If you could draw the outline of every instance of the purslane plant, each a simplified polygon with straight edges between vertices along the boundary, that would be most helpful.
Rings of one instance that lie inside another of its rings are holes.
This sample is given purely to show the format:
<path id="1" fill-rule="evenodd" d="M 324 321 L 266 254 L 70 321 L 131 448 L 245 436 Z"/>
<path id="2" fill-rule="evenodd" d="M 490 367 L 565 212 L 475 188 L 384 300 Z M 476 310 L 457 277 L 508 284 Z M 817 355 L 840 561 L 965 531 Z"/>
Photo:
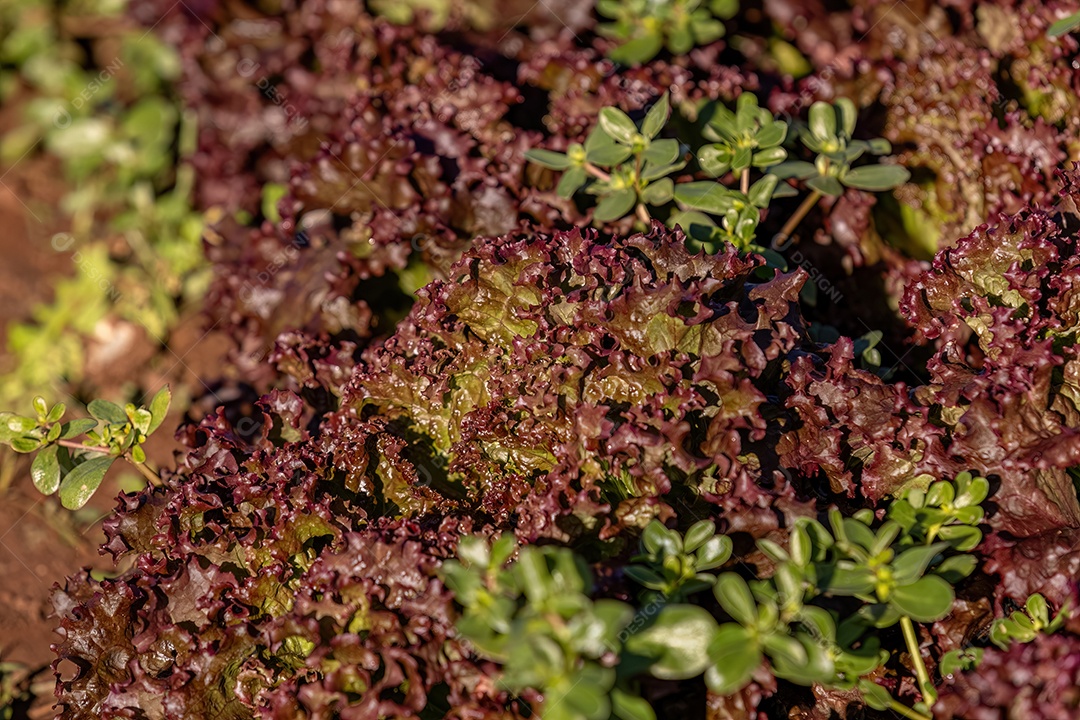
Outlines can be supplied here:
<path id="1" fill-rule="evenodd" d="M 608 54 L 613 61 L 632 65 L 641 64 L 652 59 L 665 47 L 675 55 L 685 54 L 696 46 L 708 44 L 724 36 L 726 32 L 724 21 L 733 17 L 739 9 L 738 0 L 597 0 L 597 13 L 613 21 L 599 25 L 598 33 L 622 42 Z"/>
<path id="2" fill-rule="evenodd" d="M 1052 618 L 1049 606 L 1043 595 L 1037 593 L 1030 596 L 1025 603 L 1023 610 L 1016 610 L 1007 618 L 998 618 L 993 622 L 989 635 L 992 642 L 1003 650 L 1008 650 L 1013 643 L 1027 643 L 1033 641 L 1040 633 L 1051 634 L 1060 629 L 1071 614 L 1069 606 L 1063 606 Z"/>
<path id="3" fill-rule="evenodd" d="M 653 519 L 641 535 L 641 552 L 623 573 L 646 588 L 639 612 L 623 601 L 590 599 L 591 580 L 582 560 L 567 548 L 527 547 L 504 569 L 517 548 L 507 535 L 490 546 L 479 537 L 462 540 L 457 560 L 444 565 L 443 576 L 465 610 L 457 628 L 482 655 L 504 664 L 503 686 L 511 690 L 537 689 L 545 698 L 540 717 L 597 720 L 613 715 L 628 720 L 654 716 L 631 686 L 642 672 L 661 679 L 686 679 L 703 673 L 711 691 L 726 696 L 743 688 L 766 658 L 773 675 L 794 683 L 860 691 L 869 706 L 919 720 L 927 717 L 937 694 L 920 652 L 914 622 L 933 623 L 950 613 L 955 597 L 952 586 L 975 571 L 975 557 L 965 554 L 982 539 L 978 526 L 989 487 L 986 479 L 963 473 L 954 480 L 934 482 L 927 490 L 909 489 L 891 503 L 883 523 L 868 508 L 846 518 L 835 508 L 828 513 L 829 527 L 808 516 L 797 520 L 790 530 L 788 548 L 762 538 L 757 546 L 774 565 L 772 576 L 748 581 L 732 570 L 717 577 L 708 572 L 730 559 L 732 544 L 709 520 L 697 522 L 682 535 Z M 912 708 L 902 704 L 869 677 L 890 660 L 891 653 L 882 647 L 876 631 L 899 623 L 923 699 Z M 703 607 L 678 602 L 709 587 L 731 622 L 720 624 Z M 841 620 L 837 610 L 814 603 L 820 598 L 851 598 L 862 603 Z M 1036 622 L 1046 619 L 1034 602 Z M 590 690 L 575 689 L 588 682 Z"/>
<path id="4" fill-rule="evenodd" d="M 786 241 L 796 226 L 823 196 L 841 196 L 845 187 L 871 192 L 880 192 L 894 188 L 910 179 L 910 172 L 901 166 L 875 164 L 852 167 L 853 163 L 868 153 L 872 155 L 885 155 L 892 151 L 888 140 L 878 138 L 867 141 L 854 139 L 858 112 L 853 102 L 847 98 L 840 98 L 832 105 L 819 101 L 810 106 L 808 123 L 800 129 L 799 138 L 803 146 L 816 155 L 814 162 L 795 160 L 782 163 L 771 169 L 771 173 L 782 179 L 794 178 L 803 181 L 811 191 L 777 236 L 773 245 Z"/>
<path id="5" fill-rule="evenodd" d="M 159 477 L 146 463 L 146 455 L 142 445 L 165 419 L 171 400 L 170 389 L 166 386 L 157 393 L 147 407 L 138 407 L 130 403 L 123 407 L 111 402 L 99 399 L 92 400 L 86 408 L 92 417 L 62 421 L 67 409 L 64 403 L 56 403 L 50 408 L 44 398 L 36 397 L 33 401 L 35 416 L 23 416 L 8 412 L 0 413 L 0 441 L 18 453 L 37 453 L 31 465 L 31 475 L 35 487 L 46 496 L 58 493 L 63 507 L 74 510 L 82 507 L 99 487 L 105 475 L 117 458 L 123 458 L 131 464 L 154 486 L 162 483 Z M 85 435 L 83 442 L 76 439 Z"/>
<path id="6" fill-rule="evenodd" d="M 583 144 L 572 144 L 564 154 L 542 149 L 530 149 L 525 156 L 533 162 L 552 169 L 565 171 L 557 188 L 558 195 L 568 198 L 581 189 L 600 198 L 593 216 L 598 222 L 611 222 L 635 211 L 641 221 L 647 224 L 650 218 L 646 205 L 661 206 L 673 198 L 674 184 L 668 175 L 685 167 L 682 145 L 675 139 L 657 139 L 670 115 L 669 99 L 666 92 L 652 107 L 638 126 L 619 108 L 609 107 L 600 110 L 599 122 Z"/>
<path id="7" fill-rule="evenodd" d="M 528 160 L 564 173 L 557 187 L 558 194 L 568 198 L 581 189 L 600 198 L 593 216 L 598 223 L 619 220 L 635 209 L 638 219 L 647 226 L 652 216 L 647 207 L 662 207 L 673 201 L 677 207 L 666 212 L 668 226 L 682 226 L 693 246 L 715 253 L 724 243 L 770 256 L 771 263 L 780 259 L 757 242 L 759 223 L 774 198 L 796 195 L 796 190 L 782 179 L 802 179 L 811 191 L 775 238 L 773 248 L 780 246 L 823 195 L 840 196 L 846 187 L 872 192 L 891 189 L 909 179 L 909 171 L 896 165 L 851 165 L 865 154 L 878 155 L 891 151 L 887 140 L 865 140 L 853 139 L 857 113 L 852 101 L 842 98 L 834 105 L 818 102 L 811 107 L 808 125 L 798 132 L 802 145 L 817 155 L 815 162 L 787 159 L 788 125 L 759 106 L 755 95 L 746 91 L 738 97 L 734 111 L 714 102 L 700 109 L 701 134 L 707 142 L 698 149 L 697 163 L 703 173 L 719 180 L 674 183 L 669 175 L 685 168 L 681 145 L 676 139 L 657 139 L 671 115 L 667 93 L 649 111 L 639 127 L 618 108 L 608 107 L 600 111 L 598 123 L 583 144 L 571 145 L 565 154 L 537 148 L 527 152 Z M 754 182 L 752 174 L 755 170 L 767 172 Z M 731 176 L 736 187 L 727 187 L 722 181 Z"/>

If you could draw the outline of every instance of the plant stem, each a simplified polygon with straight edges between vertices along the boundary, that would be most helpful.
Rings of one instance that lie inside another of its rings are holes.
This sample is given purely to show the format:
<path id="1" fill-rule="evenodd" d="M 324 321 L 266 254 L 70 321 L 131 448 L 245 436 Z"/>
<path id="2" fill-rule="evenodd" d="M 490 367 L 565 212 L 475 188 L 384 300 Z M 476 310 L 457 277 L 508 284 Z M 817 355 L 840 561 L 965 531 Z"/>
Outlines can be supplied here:
<path id="1" fill-rule="evenodd" d="M 903 614 L 900 619 L 901 626 L 907 647 L 913 663 L 919 683 L 920 691 L 923 697 L 923 701 L 930 705 L 936 700 L 936 692 L 931 684 L 928 672 L 920 653 L 918 641 L 911 618 Z"/>
<path id="2" fill-rule="evenodd" d="M 158 474 L 149 468 L 145 463 L 137 462 L 131 457 L 129 453 L 125 453 L 122 457 L 130 464 L 134 466 L 148 481 L 153 487 L 159 487 L 163 485 L 163 482 Z M 77 442 L 69 440 L 57 440 L 56 443 L 61 446 L 82 451 L 92 452 L 102 454 L 109 454 L 109 450 L 105 448 L 83 445 Z"/>
<path id="3" fill-rule="evenodd" d="M 637 216 L 645 225 L 647 230 L 651 227 L 651 218 L 644 204 L 639 202 L 636 207 Z"/>
<path id="4" fill-rule="evenodd" d="M 748 194 L 750 185 L 750 173 L 749 168 L 744 168 L 741 175 L 740 186 L 741 191 L 744 195 Z"/>
<path id="5" fill-rule="evenodd" d="M 611 177 L 610 174 L 602 170 L 591 163 L 585 163 L 584 167 L 586 171 L 602 181 L 609 181 Z"/>
<path id="6" fill-rule="evenodd" d="M 774 238 L 772 244 L 774 249 L 784 244 L 799 223 L 816 204 L 822 196 L 821 192 L 815 191 L 808 195 Z"/>
<path id="7" fill-rule="evenodd" d="M 138 462 L 125 455 L 125 459 L 137 469 L 147 480 L 152 487 L 161 487 L 163 482 L 158 474 L 152 470 L 144 463 Z"/>
<path id="8" fill-rule="evenodd" d="M 911 720 L 932 720 L 932 718 L 919 713 L 897 701 L 891 698 L 889 708 L 900 715 Z"/>

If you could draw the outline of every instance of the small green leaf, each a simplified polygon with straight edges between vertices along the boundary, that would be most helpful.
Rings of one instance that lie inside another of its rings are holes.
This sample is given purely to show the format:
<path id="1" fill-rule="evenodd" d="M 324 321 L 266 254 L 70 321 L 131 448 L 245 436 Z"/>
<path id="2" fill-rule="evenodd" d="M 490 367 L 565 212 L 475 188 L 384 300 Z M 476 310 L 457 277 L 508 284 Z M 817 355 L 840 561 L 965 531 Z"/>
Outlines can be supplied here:
<path id="1" fill-rule="evenodd" d="M 48 411 L 48 406 L 46 400 L 40 396 L 35 396 L 32 402 L 32 406 L 39 416 L 43 417 L 47 415 Z"/>
<path id="2" fill-rule="evenodd" d="M 98 421 L 91 418 L 78 418 L 63 424 L 60 439 L 70 439 L 84 434 L 97 427 Z"/>
<path id="3" fill-rule="evenodd" d="M 681 183 L 676 186 L 674 194 L 675 200 L 685 206 L 716 214 L 723 215 L 735 207 L 735 199 L 732 192 L 719 183 L 707 181 Z"/>
<path id="4" fill-rule="evenodd" d="M 727 173 L 731 168 L 733 157 L 733 152 L 728 146 L 720 144 L 715 144 L 701 147 L 698 154 L 698 162 L 703 171 L 713 177 L 719 177 Z"/>
<path id="5" fill-rule="evenodd" d="M 145 463 L 147 458 L 144 450 L 141 445 L 137 445 L 131 449 L 131 456 L 133 461 L 137 463 Z"/>
<path id="6" fill-rule="evenodd" d="M 843 177 L 843 183 L 849 187 L 861 190 L 876 192 L 885 191 L 896 187 L 906 182 L 910 177 L 910 173 L 906 168 L 896 165 L 868 165 L 852 169 Z"/>
<path id="7" fill-rule="evenodd" d="M 768 124 L 761 128 L 755 137 L 758 147 L 762 149 L 767 149 L 779 146 L 783 143 L 786 138 L 788 126 L 785 122 L 776 121 Z"/>
<path id="8" fill-rule="evenodd" d="M 619 142 L 625 144 L 632 143 L 634 135 L 637 134 L 637 128 L 633 121 L 621 109 L 614 107 L 605 107 L 600 110 L 599 117 L 599 127 L 609 136 Z"/>
<path id="9" fill-rule="evenodd" d="M 9 445 L 15 452 L 24 454 L 33 452 L 41 446 L 41 441 L 36 439 L 23 437 L 18 437 L 9 441 Z"/>
<path id="10" fill-rule="evenodd" d="M 111 423 L 124 424 L 128 422 L 127 416 L 123 409 L 117 404 L 101 399 L 95 399 L 90 402 L 87 407 L 88 412 L 95 418 L 101 421 Z"/>
<path id="11" fill-rule="evenodd" d="M 749 587 L 744 579 L 736 573 L 728 572 L 719 576 L 713 589 L 715 596 L 723 609 L 735 620 L 745 626 L 753 626 L 757 618 L 757 607 Z"/>
<path id="12" fill-rule="evenodd" d="M 1080 26 L 1080 11 L 1067 17 L 1057 21 L 1050 26 L 1047 31 L 1047 36 L 1051 38 L 1056 38 L 1062 36 L 1071 32 Z"/>
<path id="13" fill-rule="evenodd" d="M 840 117 L 843 135 L 848 138 L 852 138 L 856 126 L 858 113 L 854 103 L 848 98 L 842 97 L 835 100 L 835 106 Z"/>
<path id="14" fill-rule="evenodd" d="M 933 559 L 949 547 L 948 543 L 941 542 L 926 546 L 916 546 L 904 551 L 893 560 L 892 567 L 894 578 L 899 585 L 908 585 L 921 577 Z"/>
<path id="15" fill-rule="evenodd" d="M 858 683 L 858 688 L 862 694 L 867 706 L 875 710 L 882 711 L 889 709 L 893 699 L 888 690 L 868 679 L 860 679 Z"/>
<path id="16" fill-rule="evenodd" d="M 556 193 L 561 197 L 569 199 L 587 182 L 588 178 L 587 171 L 582 167 L 570 167 L 562 176 L 556 188 Z"/>
<path id="17" fill-rule="evenodd" d="M 706 519 L 696 522 L 688 529 L 684 535 L 684 551 L 690 553 L 695 551 L 716 534 L 715 522 Z"/>
<path id="18" fill-rule="evenodd" d="M 57 454 L 60 447 L 53 445 L 41 450 L 36 456 L 31 466 L 31 475 L 33 483 L 40 493 L 50 495 L 56 492 L 60 483 L 60 468 Z"/>
<path id="19" fill-rule="evenodd" d="M 699 606 L 686 604 L 665 605 L 645 628 L 626 639 L 625 647 L 630 653 L 653 660 L 648 671 L 655 677 L 666 680 L 678 680 L 692 678 L 702 673 L 710 663 L 709 651 L 711 642 L 717 630 L 716 622 L 707 610 Z"/>
<path id="20" fill-rule="evenodd" d="M 678 141 L 674 139 L 662 139 L 651 142 L 642 155 L 642 159 L 649 164 L 656 166 L 667 166 L 673 164 L 679 159 L 680 153 L 680 145 Z"/>
<path id="21" fill-rule="evenodd" d="M 939 565 L 933 569 L 933 573 L 940 576 L 952 585 L 955 585 L 965 578 L 971 575 L 978 565 L 978 559 L 972 555 L 965 554 L 961 555 L 957 555 L 947 558 Z"/>
<path id="22" fill-rule="evenodd" d="M 777 165 L 785 160 L 787 156 L 787 152 L 781 147 L 775 147 L 762 150 L 753 155 L 752 166 L 758 168 L 765 168 Z"/>
<path id="23" fill-rule="evenodd" d="M 771 168 L 768 173 L 776 176 L 782 180 L 791 178 L 803 180 L 811 178 L 818 175 L 818 171 L 816 167 L 813 163 L 802 161 L 787 161 Z"/>
<path id="24" fill-rule="evenodd" d="M 779 183 L 779 178 L 774 175 L 766 175 L 762 177 L 749 188 L 748 197 L 752 205 L 759 208 L 767 208 L 771 201 L 774 192 Z"/>
<path id="25" fill-rule="evenodd" d="M 731 539 L 723 535 L 718 535 L 709 539 L 697 550 L 695 567 L 699 571 L 714 569 L 724 564 L 731 556 L 733 545 Z"/>
<path id="26" fill-rule="evenodd" d="M 825 195 L 837 197 L 843 195 L 843 188 L 840 183 L 836 178 L 829 176 L 820 176 L 811 178 L 806 181 L 808 187 Z"/>
<path id="27" fill-rule="evenodd" d="M 674 193 L 674 182 L 669 178 L 661 178 L 661 179 L 651 183 L 645 188 L 641 195 L 641 200 L 649 205 L 658 206 L 664 205 L 672 200 Z"/>
<path id="28" fill-rule="evenodd" d="M 625 145 L 620 145 L 597 126 L 588 136 L 583 146 L 586 153 L 586 161 L 604 167 L 609 167 L 617 165 L 629 158 L 632 153 L 631 148 Z"/>
<path id="29" fill-rule="evenodd" d="M 951 609 L 954 598 L 952 587 L 943 579 L 935 575 L 929 575 L 923 577 L 915 583 L 895 588 L 889 598 L 889 603 L 900 612 L 919 622 L 934 622 L 946 616 Z"/>
<path id="30" fill-rule="evenodd" d="M 616 62 L 628 65 L 639 65 L 650 60 L 658 54 L 663 46 L 663 38 L 661 34 L 653 32 L 646 32 L 616 48 L 609 53 L 609 57 Z"/>
<path id="31" fill-rule="evenodd" d="M 56 423 L 62 418 L 66 411 L 66 405 L 60 401 L 53 406 L 47 415 L 46 421 L 50 423 Z"/>
<path id="32" fill-rule="evenodd" d="M 663 577 L 647 567 L 639 565 L 631 565 L 624 568 L 624 574 L 639 584 L 651 589 L 661 590 L 665 587 L 666 583 Z"/>
<path id="33" fill-rule="evenodd" d="M 614 687 L 610 694 L 612 715 L 619 720 L 656 720 L 656 715 L 650 704 L 640 696 L 633 695 L 619 687 Z"/>
<path id="34" fill-rule="evenodd" d="M 1025 605 L 1026 611 L 1030 617 L 1042 626 L 1048 625 L 1050 621 L 1048 605 L 1044 597 L 1037 593 L 1030 596 Z"/>
<path id="35" fill-rule="evenodd" d="M 535 148 L 527 151 L 525 154 L 526 159 L 534 163 L 553 170 L 565 170 L 571 166 L 571 162 L 568 156 L 562 153 L 544 149 L 540 149 Z"/>
<path id="36" fill-rule="evenodd" d="M 844 596 L 853 595 L 859 595 L 871 592 L 875 585 L 873 572 L 864 568 L 833 567 L 829 569 L 822 568 L 820 580 L 823 589 L 831 593 Z"/>
<path id="37" fill-rule="evenodd" d="M 655 104 L 649 110 L 643 122 L 641 131 L 647 138 L 652 139 L 657 136 L 667 122 L 670 112 L 669 94 L 666 91 Z"/>
<path id="38" fill-rule="evenodd" d="M 69 510 L 76 510 L 82 507 L 99 487 L 106 473 L 116 458 L 111 456 L 100 455 L 89 459 L 75 466 L 63 479 L 60 484 L 59 493 L 62 505 Z"/>
<path id="39" fill-rule="evenodd" d="M 594 219 L 599 222 L 610 222 L 626 216 L 634 206 L 637 198 L 636 193 L 630 189 L 623 189 L 612 193 L 603 197 L 598 204 L 594 213 Z"/>
<path id="40" fill-rule="evenodd" d="M 751 147 L 740 146 L 735 149 L 732 160 L 732 171 L 739 173 L 751 166 L 753 155 Z"/>
<path id="41" fill-rule="evenodd" d="M 744 627 L 734 624 L 725 624 L 718 629 L 711 639 L 708 652 L 711 665 L 705 672 L 705 681 L 710 690 L 719 695 L 730 695 L 743 688 L 749 681 L 763 659 L 762 653 L 750 634 Z"/>
<path id="42" fill-rule="evenodd" d="M 836 113 L 833 107 L 825 102 L 819 101 L 812 104 L 809 113 L 809 128 L 811 133 L 818 139 L 823 140 L 835 137 L 836 133 Z"/>

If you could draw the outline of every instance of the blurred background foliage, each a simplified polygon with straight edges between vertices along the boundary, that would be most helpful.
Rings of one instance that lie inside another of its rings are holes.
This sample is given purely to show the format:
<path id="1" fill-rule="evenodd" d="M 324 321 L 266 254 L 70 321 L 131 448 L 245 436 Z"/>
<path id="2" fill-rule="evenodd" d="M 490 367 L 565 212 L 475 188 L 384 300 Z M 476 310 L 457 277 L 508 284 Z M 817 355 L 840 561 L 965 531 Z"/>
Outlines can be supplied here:
<path id="1" fill-rule="evenodd" d="M 59 216 L 63 225 L 51 239 L 51 250 L 71 256 L 69 275 L 53 285 L 53 298 L 35 308 L 30 319 L 8 327 L 7 346 L 0 372 L 0 406 L 24 408 L 35 393 L 59 395 L 86 379 L 86 339 L 121 320 L 138 325 L 155 341 L 164 342 L 185 307 L 203 294 L 209 277 L 200 242 L 203 219 L 190 205 L 194 171 L 185 161 L 195 150 L 195 121 L 181 110 L 172 85 L 181 70 L 176 52 L 127 17 L 125 0 L 85 0 L 81 1 L 1 0 L 0 13 L 0 103 L 14 109 L 0 141 L 0 165 L 9 171 L 38 156 L 54 157 L 64 186 L 59 207 L 48 212 L 50 222 Z M 29 213 L 41 214 L 30 199 Z"/>

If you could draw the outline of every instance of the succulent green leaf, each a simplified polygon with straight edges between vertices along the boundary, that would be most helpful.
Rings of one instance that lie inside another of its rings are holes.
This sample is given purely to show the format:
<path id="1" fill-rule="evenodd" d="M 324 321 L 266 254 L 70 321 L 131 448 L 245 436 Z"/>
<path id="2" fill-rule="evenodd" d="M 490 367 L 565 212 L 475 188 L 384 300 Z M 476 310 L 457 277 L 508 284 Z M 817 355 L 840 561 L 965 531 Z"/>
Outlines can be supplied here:
<path id="1" fill-rule="evenodd" d="M 605 107 L 600 110 L 599 117 L 599 125 L 602 131 L 618 142 L 625 144 L 632 143 L 634 135 L 637 134 L 637 128 L 633 121 L 621 109 L 614 107 Z"/>
<path id="2" fill-rule="evenodd" d="M 731 539 L 723 535 L 715 535 L 710 538 L 697 549 L 695 566 L 698 571 L 711 570 L 724 564 L 731 556 L 733 545 Z"/>
<path id="3" fill-rule="evenodd" d="M 751 163 L 753 167 L 760 168 L 765 168 L 777 165 L 785 160 L 787 156 L 786 150 L 781 147 L 774 147 L 761 150 L 754 154 Z"/>
<path id="4" fill-rule="evenodd" d="M 652 139 L 656 137 L 666 124 L 670 114 L 669 94 L 666 91 L 655 104 L 650 109 L 646 115 L 642 125 L 641 131 L 647 138 Z"/>
<path id="5" fill-rule="evenodd" d="M 840 126 L 845 137 L 850 138 L 853 136 L 856 126 L 858 113 L 854 103 L 848 98 L 842 97 L 836 100 L 835 104 L 840 120 Z"/>
<path id="6" fill-rule="evenodd" d="M 50 423 L 56 423 L 62 418 L 66 411 L 66 405 L 60 401 L 53 406 L 47 415 L 46 421 Z"/>
<path id="7" fill-rule="evenodd" d="M 927 575 L 914 583 L 895 588 L 889 598 L 889 603 L 900 612 L 919 622 L 934 622 L 944 617 L 951 609 L 954 598 L 952 587 L 943 579 L 935 575 Z"/>
<path id="8" fill-rule="evenodd" d="M 906 168 L 896 165 L 867 165 L 849 170 L 843 178 L 843 183 L 848 186 L 860 190 L 876 192 L 885 191 L 896 187 L 906 182 L 910 177 L 910 173 Z"/>
<path id="9" fill-rule="evenodd" d="M 41 450 L 35 457 L 31 467 L 31 475 L 34 486 L 44 495 L 51 495 L 58 490 L 60 482 L 60 467 L 58 459 L 59 446 L 51 445 Z"/>
<path id="10" fill-rule="evenodd" d="M 706 543 L 705 542 L 716 535 L 716 527 L 713 521 L 705 519 L 695 523 L 688 528 L 684 536 L 683 548 L 685 552 L 690 553 L 695 551 Z"/>
<path id="11" fill-rule="evenodd" d="M 745 626 L 753 626 L 757 618 L 757 606 L 749 587 L 744 579 L 736 573 L 728 572 L 719 576 L 714 587 L 714 594 L 721 606 L 734 620 Z"/>
<path id="12" fill-rule="evenodd" d="M 661 139 L 651 142 L 642 155 L 642 159 L 648 163 L 657 166 L 664 166 L 673 164 L 679 159 L 680 153 L 680 143 L 674 139 Z"/>
<path id="13" fill-rule="evenodd" d="M 732 192 L 718 183 L 707 181 L 680 183 L 675 189 L 674 196 L 676 201 L 685 206 L 720 215 L 724 214 L 735 207 L 734 196 Z"/>
<path id="14" fill-rule="evenodd" d="M 843 188 L 840 183 L 836 178 L 829 176 L 819 176 L 810 178 L 806 182 L 808 187 L 819 192 L 824 195 L 837 197 L 843 195 Z"/>
<path id="15" fill-rule="evenodd" d="M 774 175 L 766 175 L 762 177 L 749 188 L 748 197 L 752 205 L 759 208 L 767 208 L 779 183 L 779 178 Z"/>
<path id="16" fill-rule="evenodd" d="M 618 165 L 630 157 L 632 151 L 629 146 L 619 144 L 597 126 L 588 136 L 583 146 L 585 150 L 587 161 L 596 165 L 607 167 Z"/>
<path id="17" fill-rule="evenodd" d="M 692 678 L 702 673 L 710 665 L 709 648 L 717 629 L 716 622 L 708 611 L 700 606 L 685 604 L 665 605 L 645 628 L 627 638 L 625 646 L 628 651 L 636 655 L 650 659 L 649 672 L 655 677 L 666 680 L 676 680 Z"/>
<path id="18" fill-rule="evenodd" d="M 760 149 L 767 149 L 779 146 L 785 141 L 787 134 L 788 127 L 785 122 L 777 121 L 766 123 L 759 131 L 755 137 L 757 144 Z"/>
<path id="19" fill-rule="evenodd" d="M 614 687 L 610 694 L 612 716 L 620 720 L 656 720 L 655 712 L 649 703 L 642 697 L 634 695 L 619 687 Z"/>
<path id="20" fill-rule="evenodd" d="M 62 505 L 69 510 L 76 510 L 82 507 L 99 487 L 106 473 L 116 459 L 115 457 L 106 455 L 99 455 L 86 460 L 75 466 L 61 481 L 59 487 L 59 495 Z"/>
<path id="21" fill-rule="evenodd" d="M 622 189 L 609 194 L 603 197 L 598 204 L 594 213 L 594 219 L 599 222 L 610 222 L 626 216 L 632 210 L 637 198 L 636 193 L 630 189 Z"/>
<path id="22" fill-rule="evenodd" d="M 587 172 L 583 167 L 575 166 L 566 170 L 562 176 L 556 188 L 556 193 L 561 197 L 569 199 L 587 182 L 588 178 Z"/>
<path id="23" fill-rule="evenodd" d="M 672 200 L 674 193 L 674 182 L 669 178 L 661 178 L 661 179 L 651 183 L 644 189 L 641 195 L 641 200 L 649 205 L 658 206 L 666 204 Z"/>
<path id="24" fill-rule="evenodd" d="M 526 159 L 534 163 L 553 170 L 564 170 L 571 167 L 571 162 L 568 156 L 562 153 L 544 149 L 535 148 L 527 151 L 525 154 Z"/>
<path id="25" fill-rule="evenodd" d="M 698 154 L 698 162 L 704 172 L 713 177 L 719 177 L 727 173 L 731 168 L 734 155 L 730 147 L 720 144 L 713 144 L 701 148 Z"/>
<path id="26" fill-rule="evenodd" d="M 780 180 L 793 178 L 803 180 L 817 176 L 818 172 L 816 166 L 812 163 L 804 161 L 787 161 L 770 168 L 768 173 L 777 176 Z"/>
<path id="27" fill-rule="evenodd" d="M 809 129 L 813 136 L 820 140 L 824 140 L 836 136 L 836 113 L 833 107 L 825 102 L 819 101 L 812 104 L 809 113 Z"/>
<path id="28" fill-rule="evenodd" d="M 705 677 L 706 685 L 717 695 L 729 695 L 738 691 L 746 685 L 763 659 L 762 652 L 746 628 L 736 624 L 725 624 L 716 631 L 711 640 L 709 647 L 709 658 L 712 665 L 706 670 Z"/>
<path id="29" fill-rule="evenodd" d="M 95 399 L 90 402 L 87 407 L 88 412 L 95 418 L 103 422 L 123 424 L 128 422 L 128 418 L 123 408 L 116 404 L 102 399 Z"/>
<path id="30" fill-rule="evenodd" d="M 70 439 L 84 434 L 97 427 L 98 421 L 91 418 L 78 418 L 63 424 L 60 439 Z"/>

